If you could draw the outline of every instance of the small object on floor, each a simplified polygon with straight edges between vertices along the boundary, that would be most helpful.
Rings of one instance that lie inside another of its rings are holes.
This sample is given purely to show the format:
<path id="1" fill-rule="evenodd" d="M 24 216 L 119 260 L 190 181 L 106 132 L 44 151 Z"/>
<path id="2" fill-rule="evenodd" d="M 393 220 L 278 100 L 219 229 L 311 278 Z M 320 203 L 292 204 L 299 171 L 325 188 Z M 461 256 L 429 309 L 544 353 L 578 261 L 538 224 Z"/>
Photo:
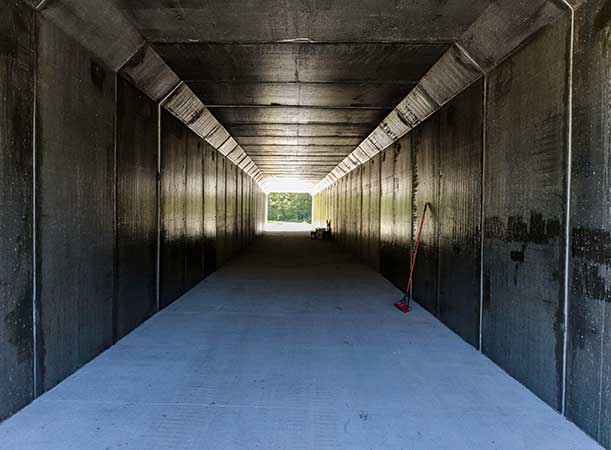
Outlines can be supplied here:
<path id="1" fill-rule="evenodd" d="M 396 307 L 404 313 L 408 313 L 410 311 L 409 304 L 409 299 L 406 294 L 402 299 L 394 303 L 395 308 Z"/>
<path id="2" fill-rule="evenodd" d="M 324 228 L 316 228 L 315 230 L 311 231 L 310 235 L 311 239 L 328 239 L 324 236 L 326 236 L 327 230 Z"/>
<path id="3" fill-rule="evenodd" d="M 422 232 L 427 210 L 430 206 L 430 203 L 425 203 L 425 204 L 423 213 L 420 224 L 416 242 L 414 247 L 414 251 L 412 256 L 410 272 L 408 281 L 404 297 L 400 300 L 394 303 L 394 306 L 401 310 L 403 313 L 407 313 L 410 311 L 409 306 L 411 298 L 409 297 L 413 276 L 416 260 L 421 239 L 421 234 Z"/>

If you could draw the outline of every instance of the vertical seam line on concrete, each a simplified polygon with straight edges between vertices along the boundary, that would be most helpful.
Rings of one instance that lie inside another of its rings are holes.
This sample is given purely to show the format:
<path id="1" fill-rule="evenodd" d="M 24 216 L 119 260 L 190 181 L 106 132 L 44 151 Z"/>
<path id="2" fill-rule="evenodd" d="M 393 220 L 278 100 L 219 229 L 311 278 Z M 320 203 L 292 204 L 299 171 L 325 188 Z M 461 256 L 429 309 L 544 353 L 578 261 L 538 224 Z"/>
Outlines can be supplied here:
<path id="1" fill-rule="evenodd" d="M 437 181 L 436 186 L 436 200 L 435 209 L 431 209 L 431 219 L 435 216 L 436 220 L 434 220 L 435 226 L 435 244 L 436 252 L 435 256 L 436 262 L 436 277 L 435 282 L 436 286 L 435 293 L 435 307 L 436 315 L 440 320 L 442 315 L 441 309 L 440 296 L 441 271 L 440 250 L 439 246 L 441 241 L 440 236 L 442 231 L 441 222 L 442 187 L 442 181 L 443 175 L 441 163 L 442 122 L 440 119 L 437 124 L 437 131 L 436 160 Z M 440 107 L 434 114 L 442 110 Z M 426 209 L 426 202 L 424 207 Z"/>
<path id="2" fill-rule="evenodd" d="M 488 90 L 488 78 L 486 73 L 484 73 L 483 97 L 482 114 L 482 133 L 481 176 L 480 211 L 480 283 L 479 316 L 479 331 L 478 348 L 480 352 L 483 352 L 483 325 L 484 281 L 484 259 L 485 251 L 484 247 L 485 239 L 484 233 L 485 213 L 485 191 L 486 185 L 485 181 L 486 173 L 486 155 L 487 133 L 487 112 Z"/>
<path id="3" fill-rule="evenodd" d="M 156 312 L 159 312 L 160 308 L 160 273 L 161 229 L 161 179 L 161 117 L 162 103 L 157 104 L 157 148 L 156 181 L 156 202 L 157 212 L 156 249 L 155 285 L 155 294 Z"/>
<path id="4" fill-rule="evenodd" d="M 409 213 L 410 227 L 410 255 L 413 259 L 414 244 L 414 232 L 415 204 L 414 179 L 416 161 L 415 160 L 415 145 L 414 128 L 409 132 L 410 140 L 410 186 L 410 209 Z M 380 192 L 379 211 L 379 218 L 378 222 L 380 225 L 380 231 L 378 235 L 378 243 L 381 248 L 381 215 L 382 177 L 381 162 L 379 165 L 379 188 Z M 413 299 L 413 283 L 410 283 L 409 291 L 407 293 L 409 299 Z M 380 270 L 381 268 L 381 261 L 380 263 Z"/>
<path id="5" fill-rule="evenodd" d="M 488 81 L 487 73 L 482 67 L 469 53 L 463 46 L 456 42 L 455 45 L 477 68 L 482 73 L 484 85 L 483 90 L 482 121 L 482 133 L 481 176 L 480 211 L 480 267 L 479 312 L 479 323 L 478 350 L 482 353 L 483 341 L 483 293 L 484 285 L 483 281 L 484 277 L 484 225 L 485 215 L 484 211 L 485 189 L 485 169 L 486 160 L 485 155 L 486 151 L 487 131 L 486 133 L 487 115 Z"/>
<path id="6" fill-rule="evenodd" d="M 38 334 L 37 328 L 38 324 L 37 311 L 37 247 L 36 239 L 37 239 L 37 166 L 37 108 L 38 86 L 37 80 L 38 72 L 38 51 L 37 47 L 38 37 L 38 22 L 34 15 L 34 37 L 33 41 L 36 48 L 34 56 L 33 72 L 33 99 L 32 122 L 32 231 L 32 263 L 31 267 L 32 273 L 32 355 L 32 397 L 36 398 L 38 395 Z"/>
<path id="7" fill-rule="evenodd" d="M 117 295 L 118 291 L 117 287 L 118 283 L 118 251 L 119 247 L 118 238 L 118 186 L 118 160 L 117 156 L 118 142 L 118 74 L 116 71 L 114 74 L 114 139 L 113 162 L 113 223 L 114 243 L 113 266 L 113 290 L 112 313 L 112 325 L 113 341 L 117 342 L 117 304 L 118 300 Z"/>
<path id="8" fill-rule="evenodd" d="M 564 317 L 563 338 L 563 358 L 562 381 L 561 406 L 561 413 L 566 416 L 567 369 L 568 338 L 569 288 L 568 271 L 569 273 L 570 227 L 571 202 L 572 162 L 572 145 L 573 135 L 572 131 L 573 123 L 573 85 L 575 22 L 575 11 L 571 4 L 566 0 L 562 0 L 563 4 L 570 10 L 570 30 L 568 79 L 567 114 L 567 127 L 566 194 L 565 227 L 564 281 L 564 298 L 563 313 Z"/>

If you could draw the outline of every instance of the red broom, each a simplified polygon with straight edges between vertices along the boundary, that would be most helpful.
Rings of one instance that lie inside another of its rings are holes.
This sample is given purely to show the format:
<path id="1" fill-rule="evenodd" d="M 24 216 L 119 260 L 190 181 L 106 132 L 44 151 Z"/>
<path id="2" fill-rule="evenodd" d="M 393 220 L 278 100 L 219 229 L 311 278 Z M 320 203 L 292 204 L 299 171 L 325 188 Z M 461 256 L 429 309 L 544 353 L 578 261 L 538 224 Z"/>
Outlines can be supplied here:
<path id="1" fill-rule="evenodd" d="M 393 304 L 404 313 L 410 312 L 409 306 L 410 302 L 410 295 L 409 295 L 411 287 L 414 270 L 418 251 L 421 239 L 421 234 L 422 232 L 427 210 L 430 206 L 430 203 L 427 202 L 425 205 L 418 232 L 417 238 L 412 256 L 411 263 L 410 273 L 407 285 L 406 291 L 402 299 Z"/>

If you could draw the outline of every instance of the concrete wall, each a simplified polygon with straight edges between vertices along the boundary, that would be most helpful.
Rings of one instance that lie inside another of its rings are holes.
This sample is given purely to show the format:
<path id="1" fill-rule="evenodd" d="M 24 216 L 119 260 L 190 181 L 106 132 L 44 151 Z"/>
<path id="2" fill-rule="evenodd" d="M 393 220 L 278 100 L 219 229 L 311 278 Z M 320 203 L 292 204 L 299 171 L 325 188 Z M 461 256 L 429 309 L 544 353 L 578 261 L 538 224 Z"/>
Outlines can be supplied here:
<path id="1" fill-rule="evenodd" d="M 93 54 L 41 16 L 11 0 L 0 0 L 3 13 L 0 19 L 0 97 L 4 103 L 0 111 L 0 235 L 0 420 L 4 419 L 65 378 L 219 267 L 216 257 L 218 233 L 229 238 L 225 260 L 243 248 L 263 229 L 265 195 L 256 182 L 228 161 L 224 167 L 229 174 L 231 190 L 218 187 L 226 182 L 226 174 L 217 179 L 217 163 L 226 159 L 162 107 L 103 64 Z M 221 204 L 233 208 L 229 214 L 216 208 L 218 192 L 228 193 Z M 217 224 L 217 215 L 230 219 Z"/>
<path id="2" fill-rule="evenodd" d="M 204 198 L 204 273 L 206 276 L 212 273 L 217 266 L 216 252 L 217 222 L 217 160 L 221 157 L 216 150 L 208 144 L 204 142 L 204 162 L 203 178 Z M 250 235 L 249 240 L 254 239 L 254 235 Z"/>
<path id="3" fill-rule="evenodd" d="M 159 276 L 160 290 L 160 308 L 165 308 L 188 289 L 187 285 L 186 274 L 188 270 L 186 229 L 187 211 L 187 135 L 190 131 L 177 119 L 166 111 L 162 111 L 161 120 L 161 150 L 160 221 L 160 272 Z"/>
<path id="4" fill-rule="evenodd" d="M 245 247 L 262 231 L 263 213 L 252 208 L 248 213 L 248 228 L 242 223 L 246 218 L 240 207 L 251 202 L 255 195 L 263 195 L 261 190 L 253 180 L 166 110 L 162 108 L 160 119 L 161 128 L 160 153 L 160 206 L 159 307 L 164 308 Z"/>
<path id="5" fill-rule="evenodd" d="M 44 18 L 38 14 L 37 110 L 36 119 L 36 264 L 38 329 L 36 345 L 37 359 L 37 389 L 41 392 L 49 389 L 113 343 L 114 218 L 113 194 L 114 160 L 115 81 L 112 71 L 100 64 L 95 57 Z"/>
<path id="6" fill-rule="evenodd" d="M 433 205 L 425 224 L 413 288 L 413 297 L 472 345 L 480 349 L 515 378 L 606 446 L 611 449 L 610 340 L 611 245 L 610 130 L 608 125 L 611 72 L 610 14 L 606 1 L 585 2 L 575 13 L 575 39 L 571 42 L 571 23 L 569 14 L 533 36 L 485 76 L 402 139 L 381 153 L 380 178 L 372 190 L 370 168 L 364 168 L 363 219 L 360 238 L 349 237 L 350 210 L 345 207 L 346 188 L 359 173 L 349 174 L 314 197 L 315 223 L 333 220 L 336 239 L 403 289 L 408 263 L 425 202 Z M 373 239 L 381 252 L 365 254 L 363 240 Z M 379 237 L 371 233 L 371 218 L 379 212 Z"/>
<path id="7" fill-rule="evenodd" d="M 116 160 L 116 253 L 117 259 L 113 318 L 115 339 L 121 338 L 157 311 L 157 218 L 158 128 L 158 106 L 122 77 L 117 77 L 117 137 Z"/>
<path id="8" fill-rule="evenodd" d="M 438 272 L 437 312 L 442 320 L 472 345 L 477 346 L 479 337 L 480 301 L 480 284 L 481 214 L 482 148 L 483 80 L 480 80 L 457 97 L 452 104 L 446 106 L 439 112 L 440 124 L 439 167 L 439 195 L 437 200 Z"/>
<path id="9" fill-rule="evenodd" d="M 565 169 L 567 149 L 567 62 L 569 21 L 563 19 L 558 24 L 533 37 L 529 43 L 495 69 L 489 76 L 486 129 L 484 227 L 484 273 L 482 346 L 485 353 L 557 410 L 561 408 L 562 394 L 564 300 L 563 296 L 565 228 Z"/>
<path id="10" fill-rule="evenodd" d="M 570 220 L 568 323 L 568 345 L 566 399 L 567 416 L 608 448 L 611 448 L 611 309 L 609 305 L 611 299 L 611 130 L 609 126 L 611 89 L 611 55 L 610 10 L 608 1 L 595 0 L 577 11 L 575 29 L 574 93 Z"/>
<path id="11" fill-rule="evenodd" d="M 263 214 L 255 209 L 248 210 L 248 217 L 242 209 L 243 205 L 250 203 L 255 195 L 262 196 L 262 192 L 253 180 L 166 110 L 161 111 L 160 181 L 160 308 L 164 308 L 248 245 L 254 237 L 262 231 Z M 248 226 L 243 225 L 248 218 Z"/>
<path id="12" fill-rule="evenodd" d="M 218 264 L 223 264 L 228 258 L 227 256 L 226 221 L 227 212 L 226 207 L 226 169 L 228 162 L 224 156 L 220 155 L 217 159 L 216 172 L 217 185 L 216 188 L 216 260 Z"/>
<path id="13" fill-rule="evenodd" d="M 33 283 L 32 275 L 33 253 L 32 229 L 33 211 L 33 126 L 35 43 L 33 38 L 34 16 L 30 9 L 13 2 L 3 2 L 0 18 L 0 34 L 2 41 L 0 48 L 0 97 L 3 105 L 0 109 L 0 212 L 0 261 L 0 421 L 31 401 L 33 397 L 33 330 L 32 305 Z"/>

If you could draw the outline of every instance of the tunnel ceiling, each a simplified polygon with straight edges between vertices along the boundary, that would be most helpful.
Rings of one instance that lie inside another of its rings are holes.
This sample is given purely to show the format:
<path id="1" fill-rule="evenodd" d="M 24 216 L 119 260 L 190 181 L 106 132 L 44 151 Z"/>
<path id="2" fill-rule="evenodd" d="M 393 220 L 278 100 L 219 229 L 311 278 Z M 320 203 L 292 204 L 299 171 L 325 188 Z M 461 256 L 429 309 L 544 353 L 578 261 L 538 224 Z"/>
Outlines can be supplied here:
<path id="1" fill-rule="evenodd" d="M 258 182 L 269 192 L 269 181 L 285 179 L 312 192 L 328 186 L 411 130 L 507 56 L 529 36 L 567 12 L 567 0 L 533 0 L 526 1 L 462 0 L 277 0 L 107 0 L 101 8 L 99 0 L 21 0 L 38 11 L 167 110 Z M 574 7 L 583 0 L 568 0 Z"/>
<path id="2" fill-rule="evenodd" d="M 463 34 L 489 4 L 488 0 L 471 1 L 467 6 L 463 0 L 389 1 L 372 0 L 360 1 L 213 1 L 121 0 L 117 3 L 144 38 L 203 102 L 252 159 L 267 179 L 300 181 L 305 186 L 313 187 L 358 146 L 412 89 L 449 47 L 454 39 Z"/>
<path id="3" fill-rule="evenodd" d="M 294 39 L 308 39 L 320 42 L 425 42 L 450 41 L 456 39 L 479 17 L 492 0 L 379 0 L 267 0 L 118 0 L 119 7 L 125 11 L 145 39 L 151 42 L 183 43 L 188 42 L 275 42 Z"/>
<path id="4" fill-rule="evenodd" d="M 170 66 L 194 91 L 258 166 L 265 177 L 296 178 L 314 184 L 322 179 L 364 139 L 411 89 L 448 48 L 448 44 L 439 44 L 309 43 L 207 44 L 155 44 L 154 48 Z"/>

